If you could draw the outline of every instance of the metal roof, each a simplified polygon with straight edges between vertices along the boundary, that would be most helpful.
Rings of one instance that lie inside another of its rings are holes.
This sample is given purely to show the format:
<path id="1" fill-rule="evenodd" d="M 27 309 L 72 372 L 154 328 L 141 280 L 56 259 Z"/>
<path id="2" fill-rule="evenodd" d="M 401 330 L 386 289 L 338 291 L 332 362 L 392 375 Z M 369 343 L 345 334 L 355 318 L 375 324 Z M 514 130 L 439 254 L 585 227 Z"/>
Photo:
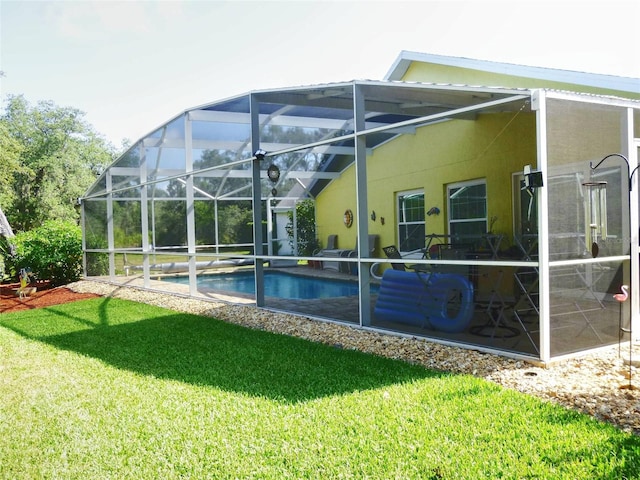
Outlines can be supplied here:
<path id="1" fill-rule="evenodd" d="M 458 57 L 445 56 L 407 51 L 402 51 L 384 78 L 388 80 L 402 80 L 412 62 L 427 63 L 453 67 L 457 67 L 485 72 L 540 80 L 544 82 L 559 82 L 588 87 L 592 87 L 631 93 L 640 95 L 640 79 L 636 78 L 607 75 L 558 69 L 513 64 Z"/>
<path id="2" fill-rule="evenodd" d="M 353 162 L 357 135 L 366 139 L 366 148 L 370 151 L 400 134 L 413 133 L 417 127 L 454 118 L 471 119 L 480 112 L 516 111 L 521 109 L 522 100 L 531 96 L 530 90 L 384 81 L 352 81 L 317 85 L 256 91 L 188 109 L 141 139 L 107 169 L 84 197 L 103 195 L 107 190 L 106 175 L 110 175 L 110 190 L 123 191 L 123 197 L 143 183 L 157 184 L 160 192 L 170 180 L 183 177 L 189 171 L 195 172 L 203 195 L 209 198 L 239 198 L 248 196 L 251 188 L 250 162 L 255 144 L 268 153 L 268 161 L 277 164 L 282 172 L 280 180 L 274 186 L 266 179 L 266 162 L 263 188 L 268 192 L 274 188 L 282 195 L 292 190 L 294 184 L 302 186 L 308 196 L 314 196 Z M 252 139 L 252 102 L 255 106 L 259 140 Z M 145 166 L 145 175 L 140 174 L 140 165 Z M 166 190 L 168 196 L 177 194 Z"/>
<path id="3" fill-rule="evenodd" d="M 472 120 L 480 113 L 517 112 L 526 107 L 536 89 L 507 88 L 411 82 L 356 80 L 347 82 L 255 91 L 188 109 L 141 139 L 111 165 L 87 192 L 84 198 L 103 195 L 108 191 L 125 198 L 137 197 L 141 184 L 153 185 L 152 194 L 162 197 L 180 197 L 181 191 L 173 182 L 193 172 L 196 199 L 251 199 L 251 164 L 256 146 L 268 153 L 262 165 L 263 196 L 286 197 L 300 192 L 299 186 L 306 196 L 314 197 L 355 160 L 356 138 L 364 138 L 368 154 L 400 134 L 412 134 L 420 127 L 433 123 L 456 119 Z M 634 106 L 639 102 L 620 98 L 565 92 L 574 98 L 616 102 Z M 277 165 L 282 174 L 276 183 L 267 180 L 266 169 L 271 164 Z"/>

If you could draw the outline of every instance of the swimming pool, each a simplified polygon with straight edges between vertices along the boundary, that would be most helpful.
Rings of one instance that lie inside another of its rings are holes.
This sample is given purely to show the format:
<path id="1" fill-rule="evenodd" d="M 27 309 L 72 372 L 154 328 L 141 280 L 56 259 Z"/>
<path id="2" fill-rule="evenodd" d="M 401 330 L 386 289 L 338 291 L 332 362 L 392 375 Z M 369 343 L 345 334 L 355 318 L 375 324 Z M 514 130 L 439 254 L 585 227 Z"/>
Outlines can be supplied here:
<path id="1" fill-rule="evenodd" d="M 264 275 L 265 283 L 265 296 L 293 299 L 308 299 L 358 295 L 359 289 L 356 281 L 310 277 L 299 275 L 292 275 L 287 273 L 266 271 Z M 198 289 L 220 291 L 255 295 L 255 281 L 254 272 L 233 272 L 235 273 L 204 275 L 198 276 Z M 167 277 L 167 281 L 184 284 L 190 283 L 188 277 Z M 375 293 L 378 289 L 378 285 L 371 285 L 371 292 Z"/>

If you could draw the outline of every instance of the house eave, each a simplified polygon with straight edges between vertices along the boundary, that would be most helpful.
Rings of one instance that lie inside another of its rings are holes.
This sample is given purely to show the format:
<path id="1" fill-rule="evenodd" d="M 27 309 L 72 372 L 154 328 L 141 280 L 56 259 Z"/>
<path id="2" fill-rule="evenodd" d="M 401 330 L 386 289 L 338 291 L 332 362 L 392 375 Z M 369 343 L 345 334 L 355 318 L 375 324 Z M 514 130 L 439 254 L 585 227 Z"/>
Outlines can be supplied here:
<path id="1" fill-rule="evenodd" d="M 402 51 L 394 62 L 384 79 L 393 81 L 402 79 L 406 74 L 410 66 L 414 62 L 435 64 L 499 74 L 529 78 L 546 81 L 560 82 L 631 93 L 640 95 L 640 79 L 635 78 L 591 73 L 521 65 L 458 57 L 447 56 L 407 51 Z"/>

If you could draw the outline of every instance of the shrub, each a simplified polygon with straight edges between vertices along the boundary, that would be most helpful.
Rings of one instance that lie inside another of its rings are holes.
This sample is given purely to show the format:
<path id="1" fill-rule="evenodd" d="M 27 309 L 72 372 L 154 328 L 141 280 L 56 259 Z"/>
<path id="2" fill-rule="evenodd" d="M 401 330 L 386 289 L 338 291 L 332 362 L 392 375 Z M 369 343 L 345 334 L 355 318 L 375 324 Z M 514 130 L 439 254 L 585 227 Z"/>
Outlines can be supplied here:
<path id="1" fill-rule="evenodd" d="M 319 248 L 319 244 L 316 235 L 315 208 L 315 204 L 313 200 L 307 199 L 297 203 L 296 208 L 297 244 L 297 254 L 304 256 L 312 256 L 314 251 Z M 289 243 L 293 250 L 296 251 L 294 243 L 294 222 L 293 211 L 287 213 L 289 222 L 285 227 L 289 239 Z"/>
<path id="2" fill-rule="evenodd" d="M 109 255 L 106 253 L 91 252 L 86 254 L 86 268 L 88 276 L 98 276 L 107 275 L 109 272 Z M 92 248 L 99 249 L 107 249 L 108 245 L 107 240 L 99 235 L 91 234 L 87 234 L 87 244 L 92 246 Z"/>
<path id="3" fill-rule="evenodd" d="M 47 221 L 41 226 L 35 229 L 17 234 L 11 241 L 15 246 L 15 254 L 6 260 L 15 276 L 23 268 L 30 268 L 37 279 L 49 279 L 53 286 L 62 285 L 79 279 L 82 272 L 82 236 L 80 227 L 71 222 L 57 221 Z"/>

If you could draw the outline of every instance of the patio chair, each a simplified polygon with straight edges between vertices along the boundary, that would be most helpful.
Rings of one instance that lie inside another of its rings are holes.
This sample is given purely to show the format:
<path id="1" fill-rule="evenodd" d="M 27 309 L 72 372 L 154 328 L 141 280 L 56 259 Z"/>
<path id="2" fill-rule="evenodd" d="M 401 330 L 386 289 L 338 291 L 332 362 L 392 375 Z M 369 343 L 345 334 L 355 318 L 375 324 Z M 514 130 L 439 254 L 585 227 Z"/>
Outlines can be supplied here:
<path id="1" fill-rule="evenodd" d="M 402 257 L 400 253 L 395 245 L 389 245 L 391 246 L 383 247 L 382 249 L 386 256 L 390 259 L 401 259 Z M 406 271 L 407 269 L 406 264 L 395 263 L 391 263 L 392 268 L 395 270 Z"/>
<path id="2" fill-rule="evenodd" d="M 392 269 L 399 271 L 409 271 L 413 272 L 417 274 L 417 278 L 426 286 L 426 282 L 421 273 L 429 275 L 433 273 L 431 268 L 429 266 L 420 264 L 409 265 L 398 263 L 391 263 Z M 403 258 L 395 245 L 391 245 L 381 249 L 386 253 L 387 258 L 392 259 L 401 259 Z"/>
<path id="3" fill-rule="evenodd" d="M 473 250 L 473 245 L 469 244 L 452 244 L 444 243 L 440 244 L 432 245 L 431 249 L 433 249 L 437 252 L 435 256 L 430 252 L 431 258 L 442 260 L 449 260 L 460 261 L 467 260 L 470 254 Z M 440 265 L 435 267 L 435 270 L 445 273 L 468 274 L 474 269 L 466 265 Z"/>
<path id="4" fill-rule="evenodd" d="M 368 252 L 367 250 L 368 257 L 374 257 L 378 245 L 379 235 L 373 234 L 368 235 Z M 353 257 L 357 256 L 358 250 L 358 242 L 356 237 L 355 248 L 349 252 L 349 257 Z"/>
<path id="5" fill-rule="evenodd" d="M 368 235 L 368 247 L 367 256 L 370 258 L 375 257 L 375 253 L 377 249 L 379 239 L 379 235 L 375 234 L 370 234 L 372 235 Z M 355 248 L 349 252 L 346 256 L 350 258 L 357 257 L 358 253 L 358 242 L 356 237 Z M 356 263 L 346 264 L 347 269 L 351 274 L 356 275 L 357 273 L 357 267 Z"/>
<path id="6" fill-rule="evenodd" d="M 377 249 L 379 238 L 379 236 L 375 234 L 372 234 L 368 236 L 368 249 L 369 247 L 368 253 L 369 257 L 374 257 Z"/>
<path id="7" fill-rule="evenodd" d="M 326 244 L 326 248 L 319 248 L 313 251 L 312 254 L 314 256 L 323 256 L 323 251 L 332 251 L 338 249 L 338 244 L 337 235 L 333 234 L 332 235 L 328 235 Z"/>
<path id="8" fill-rule="evenodd" d="M 332 235 L 328 235 L 327 239 L 326 246 L 325 248 L 319 248 L 315 250 L 314 249 L 313 256 L 319 255 L 322 251 L 327 250 L 335 250 L 339 247 L 337 247 L 338 242 L 337 239 L 337 235 L 333 234 Z"/>
<path id="9" fill-rule="evenodd" d="M 317 249 L 312 252 L 312 256 L 317 257 L 331 256 L 331 254 L 336 252 L 337 248 L 337 235 L 333 234 L 327 236 L 326 248 L 321 248 Z M 323 269 L 323 261 L 319 260 L 313 260 L 308 263 L 314 268 Z"/>

